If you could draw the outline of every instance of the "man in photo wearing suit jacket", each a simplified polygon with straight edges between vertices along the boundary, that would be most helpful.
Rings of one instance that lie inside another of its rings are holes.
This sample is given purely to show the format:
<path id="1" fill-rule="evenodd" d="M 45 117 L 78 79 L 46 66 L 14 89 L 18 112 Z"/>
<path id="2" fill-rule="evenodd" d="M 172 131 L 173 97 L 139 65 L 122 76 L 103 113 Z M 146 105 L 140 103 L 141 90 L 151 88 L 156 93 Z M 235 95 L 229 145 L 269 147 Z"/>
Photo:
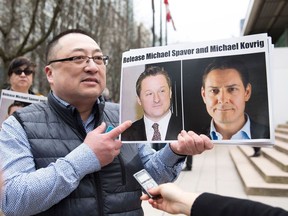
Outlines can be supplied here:
<path id="1" fill-rule="evenodd" d="M 172 93 L 171 86 L 171 81 L 169 76 L 167 72 L 162 68 L 158 66 L 149 66 L 140 75 L 136 83 L 137 103 L 142 107 L 144 114 L 142 118 L 134 122 L 131 127 L 126 130 L 121 136 L 123 141 L 156 141 L 177 140 L 177 135 L 181 132 L 182 128 L 182 122 L 180 117 L 175 116 L 173 112 L 170 110 Z M 155 149 L 157 150 L 157 146 Z"/>
<path id="2" fill-rule="evenodd" d="M 270 134 L 269 129 L 267 126 L 257 123 L 251 119 L 245 111 L 246 102 L 248 102 L 251 96 L 252 90 L 252 86 L 249 80 L 249 76 L 248 69 L 242 61 L 234 58 L 216 58 L 213 62 L 208 65 L 205 70 L 203 75 L 201 92 L 202 98 L 206 106 L 207 111 L 212 118 L 209 134 L 212 140 L 249 139 L 269 138 Z M 260 156 L 260 147 L 254 147 L 254 157 Z"/>

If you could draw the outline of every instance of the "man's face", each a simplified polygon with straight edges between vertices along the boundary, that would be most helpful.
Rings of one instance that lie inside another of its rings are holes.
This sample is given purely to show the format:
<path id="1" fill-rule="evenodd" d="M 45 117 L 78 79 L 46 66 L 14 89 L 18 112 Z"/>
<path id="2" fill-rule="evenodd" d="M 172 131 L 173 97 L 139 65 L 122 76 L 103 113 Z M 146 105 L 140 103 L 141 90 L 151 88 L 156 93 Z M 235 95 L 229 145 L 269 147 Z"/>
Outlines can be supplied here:
<path id="1" fill-rule="evenodd" d="M 167 112 L 169 111 L 170 105 L 171 94 L 171 90 L 168 85 L 167 81 L 164 75 L 160 74 L 159 75 L 146 77 L 141 83 L 141 88 L 140 97 L 138 97 L 138 102 L 140 106 L 142 106 L 144 112 L 147 117 L 153 121 L 157 121 L 164 117 Z"/>
<path id="2" fill-rule="evenodd" d="M 205 82 L 205 90 L 202 86 L 201 92 L 203 100 L 206 105 L 206 109 L 209 114 L 213 119 L 216 124 L 230 124 L 232 123 L 238 125 L 237 123 L 244 120 L 245 103 L 248 101 L 251 95 L 251 85 L 249 84 L 245 90 L 245 88 L 238 72 L 234 69 L 226 69 L 222 70 L 216 69 L 218 70 L 212 70 L 208 75 Z"/>
<path id="3" fill-rule="evenodd" d="M 106 66 L 103 64 L 97 64 L 90 58 L 89 61 L 81 63 L 76 63 L 71 61 L 55 62 L 45 67 L 45 70 L 47 77 L 52 89 L 57 96 L 71 104 L 76 106 L 87 100 L 95 101 L 99 97 L 106 86 Z M 91 38 L 85 35 L 77 33 L 71 33 L 61 38 L 52 50 L 53 56 L 51 60 L 66 58 L 77 56 L 101 56 L 103 55 L 97 43 Z"/>

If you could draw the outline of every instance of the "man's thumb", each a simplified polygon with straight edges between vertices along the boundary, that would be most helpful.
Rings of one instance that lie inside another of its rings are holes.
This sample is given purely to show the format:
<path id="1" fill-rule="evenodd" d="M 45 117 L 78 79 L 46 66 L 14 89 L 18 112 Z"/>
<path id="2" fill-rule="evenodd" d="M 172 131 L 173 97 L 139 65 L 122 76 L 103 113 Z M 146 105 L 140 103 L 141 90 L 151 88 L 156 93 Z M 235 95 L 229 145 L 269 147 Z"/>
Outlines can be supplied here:
<path id="1" fill-rule="evenodd" d="M 94 131 L 98 134 L 100 134 L 104 132 L 106 127 L 106 126 L 105 122 L 102 122 L 101 125 L 98 126 Z"/>

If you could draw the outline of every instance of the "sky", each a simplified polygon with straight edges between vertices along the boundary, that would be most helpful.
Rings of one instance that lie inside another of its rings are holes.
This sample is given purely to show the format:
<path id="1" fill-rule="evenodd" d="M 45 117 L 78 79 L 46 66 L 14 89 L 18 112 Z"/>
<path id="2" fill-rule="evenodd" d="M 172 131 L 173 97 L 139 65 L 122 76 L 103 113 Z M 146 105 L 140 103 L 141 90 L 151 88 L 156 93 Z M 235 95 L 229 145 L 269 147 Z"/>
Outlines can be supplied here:
<path id="1" fill-rule="evenodd" d="M 186 42 L 198 42 L 222 39 L 240 36 L 240 20 L 245 18 L 247 13 L 250 0 L 169 0 L 169 8 L 177 31 L 174 30 L 171 22 L 167 23 L 167 32 L 168 44 L 172 44 Z M 134 15 L 137 22 L 142 23 L 148 28 L 152 28 L 152 0 L 134 0 Z M 160 4 L 165 0 L 154 0 L 155 8 L 156 33 L 160 36 Z M 164 3 L 162 3 L 163 27 L 163 38 L 165 35 L 165 19 L 166 11 Z"/>

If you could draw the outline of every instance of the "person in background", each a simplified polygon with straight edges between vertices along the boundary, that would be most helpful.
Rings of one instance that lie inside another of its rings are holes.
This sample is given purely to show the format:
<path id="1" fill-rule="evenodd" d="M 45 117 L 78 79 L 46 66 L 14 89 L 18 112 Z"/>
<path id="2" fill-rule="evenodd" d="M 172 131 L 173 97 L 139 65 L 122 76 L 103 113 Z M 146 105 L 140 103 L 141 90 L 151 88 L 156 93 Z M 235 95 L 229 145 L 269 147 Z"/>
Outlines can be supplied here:
<path id="1" fill-rule="evenodd" d="M 252 139 L 269 138 L 270 136 L 269 127 L 266 126 L 253 121 L 245 111 L 246 102 L 248 102 L 251 96 L 252 90 L 252 86 L 249 80 L 249 76 L 248 69 L 242 61 L 234 58 L 227 59 L 223 57 L 224 58 L 217 58 L 207 66 L 204 72 L 202 80 L 201 96 L 206 106 L 207 112 L 212 118 L 209 134 L 212 140 L 221 140 Z M 252 156 L 256 157 L 260 156 L 260 147 L 254 147 L 254 153 Z"/>
<path id="2" fill-rule="evenodd" d="M 167 72 L 162 68 L 158 66 L 148 66 L 145 71 L 141 73 L 137 80 L 136 85 L 137 100 L 139 105 L 143 108 L 144 115 L 142 118 L 134 122 L 131 127 L 124 132 L 120 138 L 124 141 L 156 141 L 177 140 L 178 135 L 182 129 L 182 125 L 181 118 L 177 117 L 170 109 L 171 105 L 172 90 L 171 81 L 169 76 Z M 156 143 L 157 147 L 160 144 L 161 146 L 157 148 L 154 147 L 157 151 L 166 145 L 164 144 Z"/>
<path id="3" fill-rule="evenodd" d="M 9 64 L 7 74 L 8 74 L 8 78 L 7 80 L 8 86 L 5 90 L 9 90 L 22 93 L 31 94 L 35 94 L 32 90 L 33 78 L 34 80 L 36 64 L 26 57 L 22 56 L 13 59 Z M 13 106 L 12 111 L 13 109 L 14 108 L 20 108 L 21 106 L 22 105 Z M 8 118 L 10 112 L 8 107 Z M 2 126 L 0 124 L 0 131 Z M 4 114 L 5 118 L 6 114 Z"/>
<path id="4" fill-rule="evenodd" d="M 16 112 L 4 121 L 0 135 L 0 154 L 4 172 L 5 188 L 1 205 L 3 211 L 7 216 L 16 215 L 63 215 L 67 216 L 92 215 L 110 215 L 143 216 L 140 197 L 142 193 L 141 187 L 134 178 L 133 174 L 144 168 L 148 171 L 158 184 L 174 181 L 180 173 L 186 155 L 201 153 L 206 150 L 213 148 L 213 144 L 207 136 L 197 134 L 191 131 L 187 132 L 183 130 L 178 136 L 178 140 L 167 145 L 159 151 L 153 150 L 150 145 L 134 143 L 125 146 L 117 137 L 130 126 L 133 122 L 127 121 L 119 125 L 119 104 L 113 103 L 105 103 L 102 93 L 106 86 L 106 67 L 109 57 L 104 54 L 96 41 L 87 32 L 77 29 L 70 29 L 59 34 L 50 41 L 47 47 L 45 73 L 51 88 L 47 101 L 42 103 L 34 103 Z"/>
<path id="5" fill-rule="evenodd" d="M 31 94 L 35 94 L 32 90 L 31 88 L 32 86 L 35 73 L 36 64 L 35 64 L 30 60 L 25 57 L 21 56 L 12 60 L 9 65 L 8 70 L 8 81 L 9 87 L 6 89 L 10 90 L 23 93 Z"/>
<path id="6" fill-rule="evenodd" d="M 189 155 L 186 157 L 185 166 L 182 170 L 183 171 L 191 171 L 192 169 L 193 160 L 193 156 L 191 155 Z"/>
<path id="7" fill-rule="evenodd" d="M 194 216 L 253 216 L 288 216 L 288 212 L 281 208 L 275 207 L 270 206 L 259 202 L 243 199 L 236 198 L 209 193 L 200 193 L 186 192 L 180 189 L 179 187 L 172 183 L 167 183 L 158 186 L 149 190 L 149 193 L 154 196 L 157 196 L 157 199 L 153 199 L 149 198 L 147 194 L 141 195 L 141 200 L 147 200 L 155 208 L 166 212 L 172 214 L 182 214 Z"/>

